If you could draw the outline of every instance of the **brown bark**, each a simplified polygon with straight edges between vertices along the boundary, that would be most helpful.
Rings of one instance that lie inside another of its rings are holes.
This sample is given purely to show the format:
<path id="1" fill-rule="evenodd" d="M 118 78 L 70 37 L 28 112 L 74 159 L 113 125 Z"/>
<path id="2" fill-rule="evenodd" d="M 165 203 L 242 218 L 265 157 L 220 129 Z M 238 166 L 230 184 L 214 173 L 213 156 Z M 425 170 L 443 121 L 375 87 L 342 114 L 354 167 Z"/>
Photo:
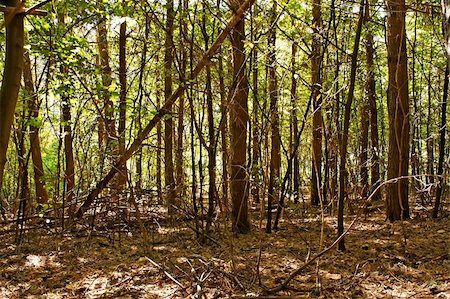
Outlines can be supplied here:
<path id="1" fill-rule="evenodd" d="M 247 233 L 250 229 L 250 223 L 248 215 L 248 196 L 249 192 L 248 188 L 247 165 L 246 161 L 247 143 L 247 124 L 249 119 L 247 102 L 248 98 L 248 82 L 245 69 L 245 53 L 244 49 L 245 31 L 245 22 L 242 18 L 236 25 L 231 34 L 232 53 L 233 61 L 233 96 L 230 103 L 231 159 L 231 186 L 232 208 L 232 227 L 234 232 L 239 233 Z M 233 11 L 238 8 L 237 4 L 244 5 L 244 1 L 239 0 L 232 4 Z"/>
<path id="2" fill-rule="evenodd" d="M 29 54 L 27 51 L 24 55 L 24 67 L 23 71 L 24 83 L 28 98 L 28 108 L 29 118 L 35 120 L 30 123 L 29 129 L 30 143 L 30 148 L 33 164 L 36 199 L 37 204 L 43 204 L 48 202 L 48 195 L 45 187 L 44 174 L 39 132 L 40 130 L 40 124 L 38 123 L 39 109 L 38 96 L 36 92 L 31 70 L 31 63 Z"/>
<path id="3" fill-rule="evenodd" d="M 105 129 L 104 134 L 107 134 L 101 139 L 104 141 L 107 149 L 106 153 L 112 153 L 113 142 L 116 136 L 115 131 L 114 112 L 114 108 L 109 89 L 112 82 L 112 72 L 109 61 L 109 46 L 107 36 L 107 25 L 106 21 L 103 17 L 99 16 L 101 19 L 98 20 L 97 31 L 97 43 L 99 54 L 99 63 L 101 70 L 102 87 L 101 92 L 101 98 L 103 102 L 103 123 Z M 103 4 L 101 0 L 97 0 L 98 7 L 103 7 Z"/>
<path id="4" fill-rule="evenodd" d="M 12 16 L 11 13 L 5 13 L 5 18 L 11 18 L 10 22 L 6 24 L 6 51 L 2 83 L 0 91 L 0 106 L 1 110 L 0 117 L 0 197 L 3 206 L 2 191 L 4 170 L 6 162 L 6 157 L 12 124 L 14 119 L 14 114 L 19 92 L 23 66 L 24 38 L 24 30 L 23 15 L 19 14 Z M 21 1 L 13 0 L 8 4 L 15 7 L 20 5 Z"/>
<path id="5" fill-rule="evenodd" d="M 173 155 L 173 123 L 172 110 L 168 109 L 166 111 L 166 115 L 164 122 L 164 146 L 165 168 L 165 173 L 166 203 L 170 215 L 174 210 L 174 205 L 176 205 L 176 195 L 174 174 Z M 173 41 L 174 5 L 173 0 L 167 0 L 166 5 L 167 10 L 166 25 L 165 50 L 164 63 L 164 96 L 166 103 L 172 94 L 172 70 L 174 46 Z"/>
<path id="6" fill-rule="evenodd" d="M 366 92 L 368 108 L 369 109 L 370 121 L 371 159 L 371 165 L 370 169 L 371 173 L 371 190 L 375 190 L 380 182 L 379 142 L 378 139 L 378 121 L 376 97 L 376 91 L 374 71 L 374 59 L 373 36 L 371 30 L 368 28 L 366 35 L 365 47 L 366 51 L 366 65 L 367 69 L 366 84 Z M 370 0 L 367 0 L 365 15 L 365 24 L 369 24 L 370 20 Z M 380 197 L 380 193 L 378 192 L 373 196 L 374 200 L 378 200 Z"/>
<path id="7" fill-rule="evenodd" d="M 358 23 L 357 25 L 351 61 L 351 69 L 349 89 L 345 106 L 343 131 L 341 141 L 340 157 L 339 180 L 339 191 L 338 214 L 338 230 L 337 239 L 344 233 L 344 205 L 346 196 L 346 192 L 345 188 L 347 184 L 347 179 L 348 173 L 346 165 L 347 161 L 348 143 L 348 137 L 350 124 L 351 108 L 354 96 L 354 92 L 356 80 L 357 62 L 359 47 L 361 33 L 363 20 L 363 16 L 365 4 L 365 0 L 361 0 Z M 339 243 L 339 250 L 345 250 L 344 238 Z"/>
<path id="8" fill-rule="evenodd" d="M 268 41 L 269 53 L 268 51 L 269 83 L 270 111 L 271 131 L 271 143 L 270 166 L 270 172 L 268 192 L 268 204 L 267 219 L 266 232 L 270 233 L 272 229 L 272 205 L 278 202 L 279 196 L 280 169 L 281 165 L 280 144 L 279 122 L 278 109 L 278 97 L 276 71 L 276 32 L 275 28 L 276 16 L 276 3 L 274 2 L 271 14 L 271 26 L 268 35 Z"/>
<path id="9" fill-rule="evenodd" d="M 446 117 L 448 96 L 450 69 L 450 0 L 443 0 L 442 3 L 442 15 L 443 21 L 442 26 L 444 37 L 444 42 L 446 53 L 447 62 L 446 67 L 444 83 L 443 97 L 441 109 L 441 122 L 439 131 L 440 135 L 439 144 L 439 154 L 437 171 L 438 179 L 438 183 L 436 193 L 436 197 L 434 207 L 432 214 L 432 218 L 437 218 L 439 211 L 441 199 L 444 187 L 444 179 L 442 175 L 444 174 L 445 145 L 446 123 Z"/>
<path id="10" fill-rule="evenodd" d="M 223 182 L 222 189 L 223 202 L 222 205 L 225 212 L 229 211 L 228 203 L 229 201 L 229 161 L 228 138 L 228 103 L 226 95 L 225 84 L 224 80 L 223 59 L 222 51 L 219 50 L 218 66 L 219 80 L 219 85 L 221 105 L 221 112 L 222 124 L 220 128 L 221 132 L 222 161 L 222 178 Z"/>
<path id="11" fill-rule="evenodd" d="M 252 112 L 253 116 L 252 125 L 253 130 L 252 131 L 252 185 L 251 189 L 252 199 L 254 203 L 260 203 L 260 195 L 261 173 L 261 168 L 259 159 L 260 147 L 260 132 L 261 128 L 259 122 L 260 113 L 258 112 L 259 108 L 258 85 L 258 50 L 256 45 L 254 45 L 252 51 L 252 55 L 250 63 L 250 67 L 252 71 L 252 89 L 253 95 Z M 256 34 L 254 15 L 257 15 L 258 11 L 255 5 L 252 10 L 251 23 L 251 35 L 252 43 L 255 43 Z"/>
<path id="12" fill-rule="evenodd" d="M 388 161 L 387 178 L 390 179 L 397 177 L 408 175 L 409 147 L 409 108 L 408 85 L 407 60 L 406 41 L 405 18 L 406 8 L 404 0 L 387 0 L 387 6 L 388 10 L 387 25 L 388 72 L 389 74 L 388 97 L 389 123 L 389 142 Z M 408 187 L 408 180 L 398 180 L 398 181 L 386 187 L 386 209 L 387 217 L 392 221 L 409 218 Z"/>
<path id="13" fill-rule="evenodd" d="M 184 179 L 183 162 L 184 119 L 184 95 L 182 95 L 179 100 L 178 111 L 177 139 L 176 152 L 175 156 L 176 180 L 176 184 L 179 196 L 183 196 L 185 187 Z M 186 14 L 188 10 L 188 0 L 180 0 L 180 6 L 182 6 L 182 11 L 180 14 L 180 21 L 181 59 L 181 63 L 179 72 L 179 76 L 180 82 L 184 82 L 186 77 L 187 59 L 187 53 L 186 49 L 187 45 L 186 40 L 188 32 L 187 24 L 186 19 Z"/>
<path id="14" fill-rule="evenodd" d="M 297 137 L 299 133 L 298 127 L 297 106 L 297 89 L 296 66 L 296 58 L 298 45 L 295 41 L 292 43 L 291 52 L 291 90 L 290 94 L 291 96 L 292 114 L 291 118 L 292 126 L 292 130 L 291 139 L 292 137 L 291 148 L 292 148 L 291 155 L 294 154 L 293 163 L 293 187 L 294 203 L 299 203 L 300 183 L 300 179 L 299 160 L 297 148 L 298 146 L 297 141 Z"/>
<path id="15" fill-rule="evenodd" d="M 62 93 L 61 98 L 61 118 L 63 139 L 64 146 L 65 164 L 65 174 L 64 176 L 66 188 L 66 196 L 63 203 L 66 202 L 71 203 L 74 197 L 75 187 L 75 171 L 73 149 L 73 141 L 71 123 L 71 113 L 70 100 L 68 95 Z M 58 17 L 58 21 L 60 24 L 64 24 L 64 15 L 59 13 Z M 60 71 L 67 76 L 68 74 L 68 70 L 66 66 L 61 66 Z M 70 205 L 69 212 L 71 218 L 74 212 L 75 205 Z"/>
<path id="16" fill-rule="evenodd" d="M 125 134 L 126 126 L 126 113 L 127 105 L 126 101 L 127 95 L 127 78 L 126 55 L 126 39 L 127 23 L 125 21 L 120 24 L 119 45 L 119 76 L 120 88 L 119 111 L 118 138 L 119 154 L 122 156 L 126 149 L 125 142 L 126 138 Z M 119 173 L 118 180 L 118 187 L 121 189 L 126 185 L 127 181 L 127 174 L 126 163 L 121 168 Z"/>
<path id="17" fill-rule="evenodd" d="M 322 175 L 321 168 L 322 170 L 322 108 L 321 110 L 322 100 L 321 88 L 322 82 L 321 72 L 322 56 L 322 50 L 320 34 L 322 26 L 321 0 L 313 0 L 312 5 L 313 24 L 312 25 L 313 30 L 311 64 L 311 80 L 313 105 L 312 146 L 312 166 L 311 189 L 311 204 L 315 206 L 319 205 L 320 199 Z"/>
<path id="18" fill-rule="evenodd" d="M 166 111 L 171 108 L 178 98 L 184 93 L 188 86 L 187 84 L 181 84 L 177 89 L 164 104 L 163 106 L 155 115 L 139 134 L 127 150 L 118 160 L 103 179 L 97 183 L 96 187 L 91 191 L 86 199 L 76 212 L 76 217 L 81 218 L 84 213 L 90 206 L 98 195 L 107 185 L 117 173 L 120 166 L 126 162 L 139 148 L 150 132 L 167 113 Z M 246 0 L 236 11 L 222 32 L 197 64 L 187 81 L 188 82 L 196 78 L 201 71 L 212 58 L 228 35 L 240 22 L 244 14 L 251 6 L 255 0 Z"/>

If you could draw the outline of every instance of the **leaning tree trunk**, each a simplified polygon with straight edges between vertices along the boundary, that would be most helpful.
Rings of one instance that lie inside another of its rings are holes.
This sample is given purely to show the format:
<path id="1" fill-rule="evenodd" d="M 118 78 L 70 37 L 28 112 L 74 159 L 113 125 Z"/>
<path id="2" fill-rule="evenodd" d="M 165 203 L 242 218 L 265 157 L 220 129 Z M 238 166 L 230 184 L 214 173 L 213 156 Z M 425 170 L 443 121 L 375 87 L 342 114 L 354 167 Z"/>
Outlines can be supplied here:
<path id="1" fill-rule="evenodd" d="M 3 77 L 0 93 L 0 107 L 1 111 L 0 116 L 0 198 L 2 198 L 2 185 L 8 145 L 10 136 L 11 128 L 14 118 L 14 114 L 19 92 L 23 65 L 24 39 L 24 25 L 23 18 L 25 17 L 21 14 L 16 14 L 6 26 L 6 50 Z M 22 4 L 20 0 L 12 0 L 10 4 L 15 7 Z M 5 13 L 5 18 L 10 17 L 9 13 Z"/>
<path id="2" fill-rule="evenodd" d="M 388 72 L 389 74 L 388 97 L 389 121 L 389 142 L 387 178 L 391 179 L 399 177 L 408 175 L 409 154 L 409 108 L 408 85 L 407 60 L 405 19 L 406 7 L 404 0 L 387 0 L 387 6 L 388 10 L 387 25 Z M 404 178 L 386 186 L 386 213 L 388 218 L 392 221 L 409 218 L 408 187 L 408 181 Z"/>

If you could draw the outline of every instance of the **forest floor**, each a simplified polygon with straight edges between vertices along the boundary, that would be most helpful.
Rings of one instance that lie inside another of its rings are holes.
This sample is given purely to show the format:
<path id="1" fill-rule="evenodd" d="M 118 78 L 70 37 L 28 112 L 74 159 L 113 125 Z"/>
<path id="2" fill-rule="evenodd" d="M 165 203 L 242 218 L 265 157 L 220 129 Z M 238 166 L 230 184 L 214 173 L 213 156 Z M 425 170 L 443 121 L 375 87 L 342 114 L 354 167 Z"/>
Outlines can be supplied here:
<path id="1" fill-rule="evenodd" d="M 192 229 L 195 223 L 183 220 L 168 221 L 163 218 L 165 214 L 156 208 L 141 221 L 147 232 L 143 234 L 136 229 L 120 234 L 111 229 L 107 233 L 99 229 L 61 234 L 51 228 L 28 231 L 21 246 L 14 245 L 12 236 L 2 234 L 3 243 L 0 247 L 0 298 L 245 298 L 450 298 L 450 219 L 448 213 L 437 220 L 431 220 L 425 211 L 414 211 L 412 220 L 393 223 L 386 222 L 382 208 L 375 209 L 366 217 L 361 217 L 346 237 L 346 252 L 341 252 L 334 248 L 299 273 L 288 285 L 286 289 L 275 294 L 267 294 L 261 286 L 274 287 L 285 279 L 296 269 L 334 241 L 336 234 L 336 218 L 325 214 L 322 221 L 320 210 L 314 209 L 303 210 L 303 204 L 288 207 L 278 231 L 268 234 L 258 228 L 259 211 L 253 208 L 253 228 L 251 233 L 236 236 L 222 226 L 212 226 L 211 238 L 201 244 Z M 346 225 L 350 223 L 354 216 L 347 216 Z M 321 229 L 324 242 L 320 246 Z"/>

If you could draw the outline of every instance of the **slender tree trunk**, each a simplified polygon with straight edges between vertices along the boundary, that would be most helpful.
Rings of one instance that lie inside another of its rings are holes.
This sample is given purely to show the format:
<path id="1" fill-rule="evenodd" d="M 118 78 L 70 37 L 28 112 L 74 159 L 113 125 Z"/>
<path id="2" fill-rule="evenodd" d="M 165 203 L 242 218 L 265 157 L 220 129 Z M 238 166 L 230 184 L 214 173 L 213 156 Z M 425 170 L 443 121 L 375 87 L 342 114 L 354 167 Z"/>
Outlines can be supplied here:
<path id="1" fill-rule="evenodd" d="M 348 147 L 348 137 L 350 124 L 351 108 L 354 96 L 354 92 L 356 79 L 357 63 L 361 32 L 362 28 L 364 12 L 365 0 L 362 0 L 360 5 L 359 18 L 356 31 L 351 62 L 351 70 L 349 88 L 347 99 L 345 106 L 344 119 L 344 124 L 341 142 L 339 178 L 339 192 L 338 215 L 338 237 L 342 235 L 344 231 L 344 206 L 346 195 L 346 188 L 348 172 L 346 167 Z M 345 250 L 344 237 L 339 243 L 338 247 L 341 251 Z"/>
<path id="2" fill-rule="evenodd" d="M 253 96 L 252 111 L 253 115 L 252 128 L 252 182 L 253 180 L 252 189 L 252 198 L 254 203 L 260 203 L 260 195 L 261 173 L 261 167 L 259 162 L 260 144 L 260 132 L 261 128 L 259 122 L 259 118 L 258 107 L 259 103 L 258 90 L 258 54 L 257 47 L 258 46 L 254 45 L 252 51 L 251 67 L 252 71 L 252 80 Z M 252 43 L 256 42 L 255 41 L 256 35 L 255 21 L 253 16 L 251 19 L 251 35 Z M 252 10 L 252 16 L 257 15 L 257 6 L 254 6 Z"/>
<path id="3" fill-rule="evenodd" d="M 279 196 L 280 169 L 281 165 L 280 144 L 279 122 L 278 109 L 278 97 L 276 71 L 276 32 L 275 28 L 276 16 L 276 3 L 274 2 L 271 13 L 271 18 L 270 27 L 268 35 L 268 45 L 269 49 L 268 56 L 269 78 L 270 115 L 271 127 L 271 143 L 270 166 L 270 172 L 268 194 L 268 204 L 267 219 L 266 232 L 271 234 L 272 226 L 272 204 L 278 202 Z"/>
<path id="4" fill-rule="evenodd" d="M 248 95 L 248 82 L 245 69 L 245 53 L 244 49 L 245 31 L 245 22 L 242 18 L 236 25 L 231 34 L 231 40 L 233 55 L 233 96 L 230 103 L 231 141 L 231 186 L 232 208 L 232 223 L 233 231 L 240 233 L 247 233 L 250 229 L 250 224 L 248 214 L 248 201 L 249 187 L 246 167 L 247 137 L 248 109 L 247 103 Z M 236 4 L 242 4 L 245 2 L 240 0 L 233 4 L 231 9 L 235 10 L 238 8 Z"/>
<path id="5" fill-rule="evenodd" d="M 173 155 L 173 124 L 172 109 L 165 111 L 167 115 L 164 122 L 164 145 L 165 169 L 166 203 L 168 207 L 169 215 L 174 211 L 174 205 L 176 205 L 176 195 L 174 174 Z M 166 25 L 165 50 L 164 63 L 164 97 L 166 102 L 172 94 L 172 70 L 174 47 L 173 41 L 174 21 L 174 5 L 173 0 L 167 0 L 166 5 L 167 10 Z"/>
<path id="6" fill-rule="evenodd" d="M 211 70 L 210 66 L 206 66 L 206 99 L 208 127 L 209 142 L 209 146 L 207 147 L 208 155 L 208 174 L 209 178 L 208 201 L 207 221 L 206 230 L 208 231 L 211 224 L 215 208 L 216 196 L 216 174 L 215 170 L 216 166 L 216 151 L 215 132 L 214 125 L 213 102 L 212 85 Z M 202 32 L 204 40 L 205 51 L 207 51 L 209 44 L 209 37 L 206 26 L 206 12 L 202 19 Z M 205 12 L 207 7 L 204 7 Z"/>
<path id="7" fill-rule="evenodd" d="M 178 108 L 178 115 L 177 138 L 177 142 L 175 159 L 176 177 L 176 184 L 178 191 L 177 193 L 181 196 L 183 196 L 185 192 L 184 181 L 183 158 L 184 117 L 184 100 L 185 98 L 183 94 L 180 98 Z M 187 44 L 185 41 L 187 37 L 188 31 L 186 19 L 187 18 L 186 14 L 188 13 L 188 0 L 180 0 L 180 7 L 182 7 L 182 11 L 180 14 L 180 24 L 181 58 L 180 60 L 181 62 L 179 74 L 180 82 L 184 82 L 186 78 L 187 58 L 187 52 L 186 50 Z"/>
<path id="8" fill-rule="evenodd" d="M 39 133 L 40 129 L 38 96 L 35 90 L 35 86 L 32 77 L 30 57 L 28 51 L 24 55 L 24 65 L 23 74 L 26 91 L 27 89 L 28 102 L 28 110 L 30 121 L 29 129 L 30 143 L 30 147 L 33 164 L 36 199 L 37 204 L 43 204 L 48 202 L 48 195 L 45 187 L 43 163 L 41 150 Z"/>
<path id="9" fill-rule="evenodd" d="M 425 75 L 428 84 L 427 91 L 428 100 L 426 130 L 426 135 L 427 133 L 426 139 L 427 159 L 427 163 L 426 167 L 428 175 L 425 180 L 432 184 L 434 183 L 434 138 L 431 133 L 432 127 L 432 115 L 435 111 L 432 111 L 432 81 L 431 79 L 432 75 L 433 55 L 433 39 L 430 39 L 430 53 L 429 70 L 428 75 L 429 76 Z"/>
<path id="10" fill-rule="evenodd" d="M 379 142 L 378 141 L 378 120 L 376 98 L 376 91 L 374 71 L 374 59 L 373 36 L 370 28 L 367 28 L 367 32 L 365 37 L 366 61 L 367 72 L 366 79 L 366 87 L 365 85 L 367 99 L 368 111 L 369 115 L 371 148 L 371 165 L 370 169 L 371 175 L 371 190 L 375 190 L 380 182 Z M 368 25 L 371 19 L 370 12 L 370 0 L 367 0 L 365 12 L 365 24 Z M 380 192 L 374 195 L 373 200 L 378 200 L 380 197 Z M 367 115 L 365 115 L 366 119 Z"/>
<path id="11" fill-rule="evenodd" d="M 446 120 L 446 115 L 449 85 L 450 67 L 450 0 L 443 0 L 441 3 L 442 7 L 442 11 L 444 40 L 447 61 L 445 74 L 443 96 L 442 104 L 441 109 L 441 122 L 439 131 L 440 135 L 439 144 L 439 154 L 437 171 L 438 179 L 438 184 L 437 186 L 435 203 L 432 215 L 433 218 L 437 218 L 439 211 L 441 199 L 444 187 L 444 176 L 443 178 L 444 170 L 445 148 Z"/>
<path id="12" fill-rule="evenodd" d="M 126 34 L 127 28 L 127 24 L 125 20 L 120 24 L 119 45 L 119 75 L 120 89 L 119 112 L 118 137 L 119 154 L 121 155 L 125 152 L 126 148 L 125 142 L 126 138 L 125 134 L 126 130 L 126 117 L 127 101 L 126 103 L 127 95 L 127 77 L 126 54 L 126 41 L 127 37 Z M 127 174 L 126 163 L 121 168 L 119 173 L 118 180 L 118 185 L 119 189 L 123 189 L 127 182 Z M 125 10 L 126 8 L 125 1 L 123 4 Z"/>
<path id="13" fill-rule="evenodd" d="M 156 140 L 157 144 L 156 155 L 156 186 L 158 199 L 158 203 L 163 203 L 162 176 L 162 123 L 158 121 L 157 128 L 157 136 Z M 161 96 L 160 92 L 159 83 L 161 79 L 161 75 L 158 67 L 155 73 L 156 73 L 156 78 L 157 82 L 156 86 L 156 101 L 157 109 L 161 109 Z M 158 65 L 159 60 L 159 56 L 160 55 L 156 54 L 155 61 Z"/>
<path id="14" fill-rule="evenodd" d="M 322 49 L 320 33 L 322 26 L 321 0 L 313 0 L 312 4 L 313 26 L 312 48 L 311 67 L 311 78 L 313 106 L 313 123 L 312 128 L 313 132 L 312 141 L 312 166 L 311 189 L 311 204 L 315 206 L 319 205 L 320 200 L 321 186 L 322 182 L 321 178 L 322 174 L 321 170 L 322 168 L 322 108 L 321 110 L 322 100 L 321 90 L 322 82 L 321 70 L 322 58 Z"/>
<path id="15" fill-rule="evenodd" d="M 222 189 L 223 202 L 222 205 L 226 214 L 229 210 L 229 174 L 229 161 L 228 138 L 228 103 L 226 94 L 224 78 L 223 61 L 223 57 L 222 50 L 219 50 L 218 66 L 219 82 L 219 88 L 221 103 L 221 116 L 222 120 L 221 131 L 222 162 L 222 178 L 223 182 Z"/>
<path id="16" fill-rule="evenodd" d="M 99 54 L 99 64 L 101 69 L 102 89 L 100 98 L 103 100 L 103 114 L 104 134 L 107 134 L 102 139 L 106 144 L 106 154 L 114 154 L 113 152 L 114 140 L 116 136 L 115 131 L 114 111 L 114 107 L 109 89 L 112 82 L 112 72 L 109 60 L 109 45 L 107 37 L 107 32 L 108 34 L 106 19 L 101 16 L 99 16 L 97 27 L 97 43 Z M 101 0 L 97 0 L 98 7 L 103 7 L 103 4 Z"/>
<path id="17" fill-rule="evenodd" d="M 73 201 L 75 193 L 75 169 L 74 162 L 73 145 L 73 141 L 71 123 L 71 113 L 70 100 L 67 94 L 63 93 L 61 96 L 61 123 L 64 148 L 65 164 L 65 172 L 64 176 L 66 191 L 66 195 L 64 201 L 70 203 L 69 210 L 69 215 L 71 219 L 75 210 L 75 206 L 72 201 Z M 65 21 L 64 14 L 60 13 L 58 16 L 58 21 L 62 26 Z M 61 73 L 68 77 L 68 68 L 62 65 L 60 68 Z"/>
<path id="18" fill-rule="evenodd" d="M 21 80 L 23 65 L 24 41 L 24 23 L 22 14 L 16 14 L 6 26 L 6 50 L 3 77 L 0 92 L 0 107 L 1 111 L 0 116 L 0 198 L 3 207 L 4 203 L 2 189 L 3 178 L 6 161 L 6 157 L 12 124 L 13 124 L 15 108 L 16 107 Z M 14 7 L 22 5 L 20 0 L 12 0 L 9 4 Z M 5 18 L 10 17 L 9 13 L 5 13 Z"/>
<path id="19" fill-rule="evenodd" d="M 140 62 L 139 85 L 138 90 L 139 94 L 138 98 L 137 117 L 136 125 L 139 133 L 142 129 L 142 102 L 144 94 L 144 74 L 147 57 L 148 47 L 149 27 L 149 18 L 147 15 L 145 19 L 145 24 L 144 41 L 141 60 Z M 137 175 L 136 186 L 137 191 L 139 198 L 142 194 L 142 175 L 143 177 L 142 168 L 142 159 L 143 155 L 142 151 L 142 147 L 140 147 L 137 154 L 136 169 L 136 177 Z"/>
<path id="20" fill-rule="evenodd" d="M 296 61 L 297 49 L 298 47 L 297 42 L 293 41 L 291 49 L 291 66 L 292 70 L 291 83 L 291 94 L 292 116 L 293 138 L 292 149 L 296 152 L 293 152 L 294 156 L 293 161 L 293 183 L 294 203 L 299 203 L 300 185 L 300 176 L 299 163 L 298 150 L 296 150 L 298 146 L 297 142 L 298 130 L 298 124 L 297 109 L 298 111 L 297 102 L 297 89 L 296 66 Z"/>
<path id="21" fill-rule="evenodd" d="M 389 79 L 388 94 L 389 122 L 389 145 L 387 179 L 408 175 L 409 145 L 409 109 L 408 86 L 407 60 L 405 18 L 406 8 L 404 0 L 387 0 L 388 15 L 387 20 L 387 28 L 388 40 L 387 38 Z M 391 221 L 409 218 L 408 187 L 408 180 L 402 179 L 386 186 L 386 210 L 387 216 Z"/>

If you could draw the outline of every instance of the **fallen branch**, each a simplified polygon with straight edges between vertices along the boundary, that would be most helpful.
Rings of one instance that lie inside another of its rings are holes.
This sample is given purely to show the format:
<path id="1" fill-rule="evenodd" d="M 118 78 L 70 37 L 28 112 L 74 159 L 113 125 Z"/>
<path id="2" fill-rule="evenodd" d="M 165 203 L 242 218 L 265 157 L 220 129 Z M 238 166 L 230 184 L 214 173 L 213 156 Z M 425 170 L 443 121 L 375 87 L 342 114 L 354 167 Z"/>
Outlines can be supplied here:
<path id="1" fill-rule="evenodd" d="M 149 262 L 160 270 L 170 279 L 182 289 L 185 290 L 186 288 L 168 272 L 160 265 L 151 259 L 147 257 L 146 258 Z"/>
<path id="2" fill-rule="evenodd" d="M 75 218 L 81 218 L 84 213 L 90 206 L 99 193 L 103 190 L 126 162 L 140 147 L 150 132 L 165 115 L 170 111 L 172 106 L 180 96 L 184 93 L 188 86 L 199 74 L 204 67 L 208 64 L 228 35 L 234 28 L 241 19 L 246 11 L 251 7 L 255 0 L 246 0 L 235 13 L 227 25 L 198 63 L 188 79 L 180 84 L 178 88 L 169 98 L 161 108 L 150 121 L 147 125 L 139 134 L 124 154 L 119 159 L 104 178 L 98 182 L 96 186 L 89 194 L 85 201 L 75 213 Z"/>

